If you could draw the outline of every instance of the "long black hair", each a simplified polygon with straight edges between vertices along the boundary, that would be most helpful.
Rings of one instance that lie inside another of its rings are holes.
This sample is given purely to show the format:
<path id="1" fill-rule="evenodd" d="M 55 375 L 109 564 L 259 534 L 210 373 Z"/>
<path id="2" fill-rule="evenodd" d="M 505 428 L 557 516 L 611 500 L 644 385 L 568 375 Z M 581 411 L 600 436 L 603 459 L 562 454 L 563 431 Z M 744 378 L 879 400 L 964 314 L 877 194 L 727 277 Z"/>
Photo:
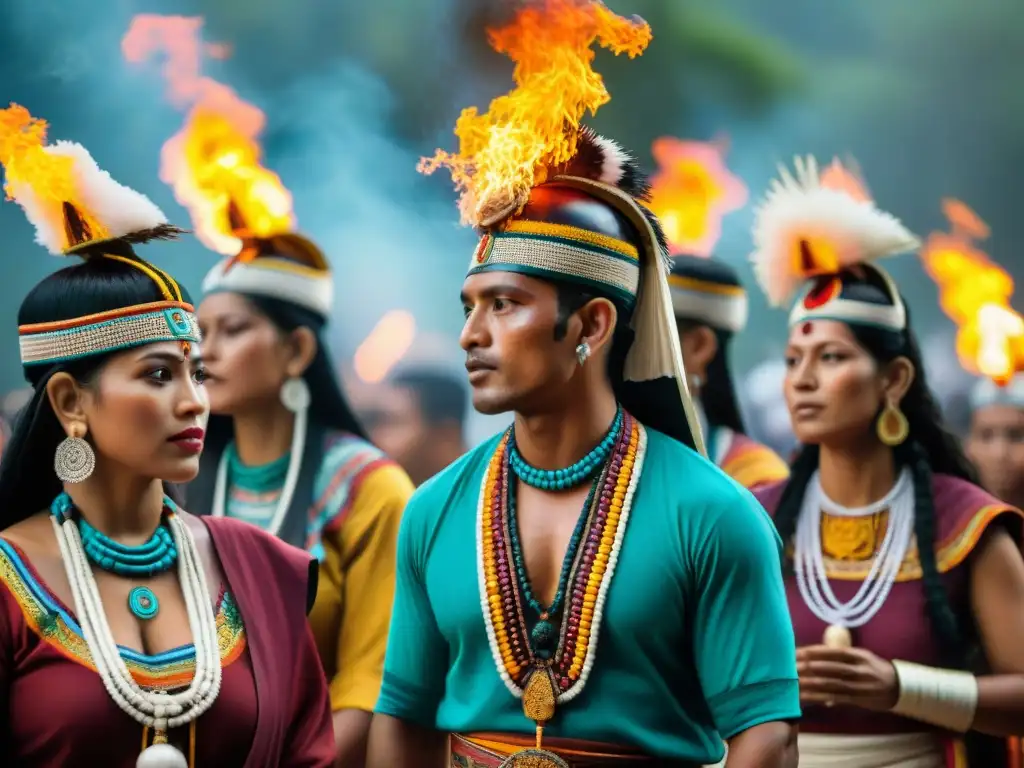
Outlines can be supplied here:
<path id="1" fill-rule="evenodd" d="M 327 435 L 332 432 L 342 432 L 354 435 L 368 441 L 365 431 L 354 414 L 342 390 L 330 355 L 325 343 L 325 320 L 321 315 L 289 301 L 258 295 L 244 293 L 238 294 L 272 322 L 281 333 L 289 333 L 301 327 L 309 328 L 316 336 L 317 350 L 313 360 L 303 375 L 311 395 L 309 422 L 298 483 L 279 535 L 284 541 L 304 547 L 306 514 L 313 502 L 313 485 L 323 459 Z M 232 416 L 211 414 L 208 427 L 206 445 L 200 460 L 200 475 L 187 487 L 187 503 L 190 511 L 197 514 L 211 514 L 213 507 L 217 470 L 224 451 L 233 438 Z"/>
<path id="2" fill-rule="evenodd" d="M 950 666 L 966 667 L 972 629 L 962 617 L 957 617 L 939 575 L 936 558 L 936 514 L 932 484 L 933 472 L 951 475 L 973 483 L 977 481 L 974 469 L 964 454 L 957 439 L 943 425 L 941 410 L 927 383 L 923 360 L 917 340 L 910 329 L 908 312 L 906 331 L 897 332 L 874 326 L 850 322 L 846 323 L 859 344 L 882 366 L 900 356 L 908 359 L 915 369 L 914 379 L 899 406 L 909 423 L 910 431 L 906 441 L 894 449 L 894 458 L 898 467 L 909 467 L 914 481 L 914 521 L 928 614 Z M 809 445 L 801 448 L 793 464 L 790 478 L 779 501 L 774 521 L 781 537 L 788 542 L 794 534 L 808 482 L 818 467 L 819 451 L 817 446 Z M 876 273 L 871 270 L 866 281 L 844 284 L 842 298 L 873 304 L 891 305 L 892 301 Z"/>
<path id="3" fill-rule="evenodd" d="M 97 354 L 54 365 L 35 365 L 24 367 L 25 376 L 34 389 L 33 396 L 14 420 L 14 426 L 0 463 L 0 529 L 4 529 L 47 508 L 63 488 L 53 469 L 54 454 L 58 445 L 66 436 L 50 404 L 46 389 L 47 382 L 56 372 L 67 372 L 84 386 L 93 385 L 107 363 L 117 352 Z M 62 269 L 46 277 L 28 293 L 18 311 L 18 325 L 56 322 L 163 300 L 164 296 L 152 278 L 135 266 L 100 256 L 91 256 L 85 260 Z M 129 246 L 114 241 L 106 250 L 135 258 Z M 185 302 L 190 301 L 185 291 L 181 289 Z"/>
<path id="4" fill-rule="evenodd" d="M 728 361 L 730 343 L 733 337 L 731 332 L 715 328 L 695 320 L 678 319 L 677 324 L 682 332 L 701 326 L 708 327 L 715 335 L 717 346 L 715 354 L 706 367 L 705 378 L 700 387 L 700 404 L 704 412 L 709 428 L 724 427 L 736 433 L 746 434 L 746 430 Z"/>

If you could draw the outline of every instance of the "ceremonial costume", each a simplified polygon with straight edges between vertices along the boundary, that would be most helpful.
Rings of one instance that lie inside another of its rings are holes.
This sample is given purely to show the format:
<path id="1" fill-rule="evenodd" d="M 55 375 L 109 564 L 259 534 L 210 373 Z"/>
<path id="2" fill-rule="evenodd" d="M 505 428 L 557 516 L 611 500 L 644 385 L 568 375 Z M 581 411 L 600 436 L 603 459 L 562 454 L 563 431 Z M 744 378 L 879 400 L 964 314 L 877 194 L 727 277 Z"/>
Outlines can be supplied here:
<path id="1" fill-rule="evenodd" d="M 951 670 L 950 652 L 932 620 L 935 600 L 946 600 L 961 627 L 972 627 L 968 559 L 985 532 L 993 525 L 1006 525 L 1019 541 L 1021 513 L 961 478 L 932 472 L 927 446 L 916 445 L 907 420 L 896 404 L 888 403 L 877 419 L 878 438 L 893 449 L 899 470 L 897 482 L 885 497 L 863 508 L 845 508 L 827 497 L 818 478 L 816 453 L 803 452 L 815 462 L 802 477 L 806 487 L 787 488 L 792 480 L 761 489 L 755 494 L 776 521 L 792 562 L 785 585 L 798 646 L 860 647 L 894 663 L 901 690 L 894 710 L 880 713 L 848 706 L 806 706 L 798 742 L 802 768 L 893 768 L 967 765 L 962 735 L 971 727 L 978 687 L 970 674 Z M 906 307 L 893 280 L 872 259 L 915 249 L 919 243 L 895 218 L 877 209 L 871 201 L 823 183 L 813 159 L 797 162 L 795 177 L 784 169 L 756 214 L 754 268 L 772 304 L 782 304 L 806 281 L 790 314 L 790 326 L 808 331 L 817 321 L 836 321 L 905 339 L 909 332 Z M 786 498 L 799 500 L 796 515 L 782 519 L 781 505 Z M 942 689 L 943 699 L 929 698 Z"/>
<path id="2" fill-rule="evenodd" d="M 280 459 L 260 467 L 242 465 L 231 439 L 228 417 L 211 416 L 211 432 L 223 438 L 209 448 L 198 479 L 189 488 L 189 500 L 198 513 L 244 520 L 310 552 L 320 564 L 320 588 L 309 618 L 330 684 L 332 708 L 371 711 L 379 692 L 393 589 L 395 547 L 400 517 L 414 487 L 403 470 L 368 442 L 344 399 L 326 357 L 321 353 L 322 364 L 299 379 L 287 380 L 281 394 L 282 402 L 295 413 L 291 451 Z M 329 318 L 333 301 L 333 280 L 325 257 L 311 241 L 293 232 L 265 238 L 246 237 L 240 254 L 225 258 L 209 272 L 202 287 L 206 295 L 223 292 L 290 304 L 304 313 L 321 346 L 325 343 L 319 332 Z M 327 415 L 315 398 L 326 390 L 335 402 L 332 427 L 324 424 Z"/>
<path id="3" fill-rule="evenodd" d="M 699 402 L 709 458 L 731 477 L 750 490 L 788 477 L 788 466 L 775 452 L 745 434 L 728 360 L 728 343 L 733 334 L 741 332 L 746 326 L 748 311 L 747 295 L 734 269 L 718 259 L 678 254 L 672 257 L 672 270 L 669 277 L 674 313 L 681 330 L 696 326 L 706 326 L 713 330 L 718 338 L 718 347 L 715 357 L 707 366 L 707 381 L 700 382 L 702 396 Z"/>
<path id="4" fill-rule="evenodd" d="M 316 573 L 307 555 L 237 522 L 210 520 L 205 526 L 165 497 L 162 520 L 149 541 L 137 547 L 117 543 L 92 527 L 63 491 L 51 502 L 51 521 L 74 601 L 65 605 L 40 577 L 27 553 L 0 535 L 0 763 L 31 768 L 104 765 L 112 768 L 210 765 L 259 767 L 332 765 L 334 748 L 328 701 L 305 611 L 316 589 Z M 77 143 L 44 144 L 46 125 L 15 105 L 0 113 L 0 157 L 6 170 L 7 191 L 24 209 L 37 230 L 37 239 L 54 254 L 80 256 L 85 263 L 57 273 L 73 302 L 87 301 L 79 292 L 129 276 L 150 280 L 163 299 L 111 307 L 74 318 L 62 302 L 51 321 L 20 325 L 21 361 L 36 393 L 18 430 L 32 430 L 35 423 L 55 419 L 44 390 L 51 376 L 83 360 L 160 342 L 179 342 L 186 353 L 200 338 L 190 298 L 170 275 L 136 256 L 133 244 L 180 233 L 147 198 L 113 181 Z M 129 609 L 140 622 L 156 617 L 160 606 L 146 580 L 176 567 L 193 643 L 154 656 L 116 645 L 93 572 L 104 571 L 132 581 Z M 58 448 L 52 467 L 63 484 L 84 481 L 98 460 L 88 441 L 70 435 Z M 41 485 L 49 470 L 14 452 L 3 458 L 4 494 L 21 475 Z M 4 524 L 22 522 L 40 509 L 12 509 L 12 498 L 0 497 Z M 225 582 L 209 585 L 202 549 L 215 553 Z"/>
<path id="5" fill-rule="evenodd" d="M 408 505 L 400 533 L 395 604 L 378 712 L 451 734 L 451 765 L 466 768 L 507 766 L 700 765 L 722 757 L 722 740 L 760 723 L 799 716 L 792 637 L 778 574 L 778 542 L 765 515 L 749 494 L 697 452 L 703 450 L 698 417 L 689 398 L 672 315 L 665 248 L 657 220 L 642 204 L 647 184 L 632 159 L 613 142 L 568 124 L 528 146 L 564 142 L 564 162 L 514 167 L 521 185 L 499 183 L 483 166 L 501 150 L 499 138 L 466 158 L 481 175 L 464 181 L 463 217 L 482 232 L 468 273 L 511 272 L 577 287 L 615 302 L 623 325 L 631 317 L 632 340 L 612 376 L 620 410 L 602 442 L 574 465 L 559 471 L 532 468 L 517 451 L 514 429 L 494 437 L 421 486 Z M 515 510 L 518 482 L 546 490 L 591 485 L 565 557 L 557 595 L 550 606 L 539 605 L 526 576 Z M 544 101 L 522 117 L 487 134 L 497 137 L 518 133 L 527 147 L 531 119 L 543 120 Z M 623 38 L 646 29 L 641 23 L 618 19 L 598 4 L 569 4 L 566 13 L 595 12 L 616 20 Z M 559 18 L 546 18 L 534 30 L 558 25 Z M 521 40 L 521 45 L 537 52 L 542 41 Z M 576 354 L 583 365 L 589 352 L 580 345 Z"/>

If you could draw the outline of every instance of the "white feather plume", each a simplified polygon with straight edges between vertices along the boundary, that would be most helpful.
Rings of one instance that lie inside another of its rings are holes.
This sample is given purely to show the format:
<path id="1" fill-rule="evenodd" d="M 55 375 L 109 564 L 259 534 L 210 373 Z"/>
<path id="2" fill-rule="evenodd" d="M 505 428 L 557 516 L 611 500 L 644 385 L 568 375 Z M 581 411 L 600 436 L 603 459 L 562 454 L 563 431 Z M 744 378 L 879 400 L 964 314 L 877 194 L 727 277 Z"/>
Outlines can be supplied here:
<path id="1" fill-rule="evenodd" d="M 100 169 L 87 150 L 78 143 L 59 141 L 43 149 L 53 155 L 66 156 L 73 159 L 74 181 L 77 197 L 73 202 L 106 228 L 109 237 L 120 237 L 166 224 L 168 219 L 159 208 L 146 196 L 115 181 L 107 172 Z M 12 184 L 11 192 L 14 198 L 22 207 L 36 231 L 36 241 L 55 255 L 63 255 L 68 246 L 64 229 L 63 211 L 54 201 L 41 199 L 27 183 Z"/>
<path id="2" fill-rule="evenodd" d="M 596 133 L 592 133 L 592 139 L 595 145 L 601 149 L 603 160 L 598 180 L 609 185 L 617 186 L 624 176 L 627 166 L 632 160 L 630 154 L 614 140 L 607 138 Z"/>
<path id="3" fill-rule="evenodd" d="M 920 247 L 920 241 L 892 215 L 880 210 L 870 201 L 858 201 L 845 192 L 821 186 L 817 163 L 813 157 L 795 159 L 795 176 L 780 165 L 780 178 L 773 181 L 761 204 L 756 208 L 753 232 L 754 251 L 751 258 L 757 279 L 773 306 L 784 304 L 810 275 L 801 272 L 792 258 L 799 240 L 827 241 L 837 257 L 840 269 L 895 254 L 913 251 Z"/>

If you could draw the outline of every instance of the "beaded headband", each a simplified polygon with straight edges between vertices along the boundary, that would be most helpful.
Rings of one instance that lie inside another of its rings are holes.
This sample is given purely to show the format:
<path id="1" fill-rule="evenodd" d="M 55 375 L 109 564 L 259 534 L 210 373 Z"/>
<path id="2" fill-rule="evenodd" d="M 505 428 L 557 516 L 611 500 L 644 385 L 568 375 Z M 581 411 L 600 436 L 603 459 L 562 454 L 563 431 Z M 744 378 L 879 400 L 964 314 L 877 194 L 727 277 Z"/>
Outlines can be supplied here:
<path id="1" fill-rule="evenodd" d="M 194 311 L 174 278 L 138 257 L 131 246 L 154 239 L 173 239 L 183 231 L 167 223 L 165 215 L 145 196 L 118 183 L 100 169 L 83 146 L 62 141 L 46 146 L 46 122 L 32 117 L 23 107 L 13 105 L 0 112 L 0 161 L 5 169 L 7 195 L 22 207 L 36 231 L 36 240 L 54 255 L 115 260 L 139 270 L 153 281 L 164 299 L 75 318 L 19 326 L 19 337 L 22 366 L 54 364 L 162 341 L 178 341 L 187 348 L 200 340 Z"/>
<path id="2" fill-rule="evenodd" d="M 742 286 L 729 285 L 682 275 L 671 274 L 668 278 L 676 318 L 699 321 L 717 329 L 734 333 L 741 331 L 745 327 L 748 316 L 748 300 L 746 292 Z"/>
<path id="3" fill-rule="evenodd" d="M 610 293 L 631 308 L 635 302 L 640 278 L 639 254 L 635 245 L 617 238 L 568 225 L 526 220 L 512 220 L 497 230 L 483 234 L 470 263 L 469 274 L 490 271 L 512 271 L 534 276 L 558 279 L 569 277 L 575 282 Z"/>
<path id="4" fill-rule="evenodd" d="M 990 406 L 1001 405 L 1015 407 L 1024 409 L 1024 374 L 1016 374 L 1004 387 L 987 378 L 980 379 L 973 388 L 970 395 L 970 404 L 972 411 Z"/>
<path id="5" fill-rule="evenodd" d="M 328 262 L 316 245 L 301 235 L 290 233 L 263 239 L 248 241 L 240 254 L 222 260 L 209 271 L 201 285 L 204 295 L 220 292 L 228 292 L 268 297 L 291 303 L 312 311 L 325 319 L 329 317 L 333 304 L 334 285 Z M 303 259 L 286 258 L 289 254 Z"/>
<path id="6" fill-rule="evenodd" d="M 829 320 L 874 325 L 897 331 L 906 329 L 906 311 L 895 283 L 886 272 L 871 262 L 879 258 L 915 250 L 921 242 L 893 216 L 878 209 L 860 188 L 849 187 L 849 174 L 843 176 L 843 183 L 831 183 L 820 173 L 813 157 L 795 160 L 795 175 L 780 166 L 780 178 L 773 181 L 762 203 L 756 210 L 753 234 L 755 250 L 751 257 L 757 279 L 773 306 L 779 306 L 789 300 L 805 281 L 811 281 L 790 313 L 790 325 L 813 319 Z M 873 304 L 843 297 L 843 275 L 862 273 L 873 270 L 881 280 L 893 305 Z M 829 170 L 841 168 L 837 160 Z"/>

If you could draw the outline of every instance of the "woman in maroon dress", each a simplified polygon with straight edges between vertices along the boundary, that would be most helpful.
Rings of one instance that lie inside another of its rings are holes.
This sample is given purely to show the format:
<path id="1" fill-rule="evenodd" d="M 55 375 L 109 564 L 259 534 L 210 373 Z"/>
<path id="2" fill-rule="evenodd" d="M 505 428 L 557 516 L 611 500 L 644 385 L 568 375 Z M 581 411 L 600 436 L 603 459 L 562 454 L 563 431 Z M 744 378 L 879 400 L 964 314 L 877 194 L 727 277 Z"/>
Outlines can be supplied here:
<path id="1" fill-rule="evenodd" d="M 176 507 L 161 482 L 186 483 L 197 471 L 208 407 L 190 347 L 200 339 L 190 299 L 172 277 L 136 256 L 131 244 L 178 233 L 147 198 L 114 182 L 78 144 L 43 145 L 46 125 L 14 105 L 0 114 L 0 154 L 9 190 L 37 229 L 37 239 L 56 255 L 80 256 L 84 261 L 51 274 L 32 290 L 19 309 L 20 358 L 35 394 L 19 419 L 0 468 L 0 765 L 131 768 L 330 766 L 335 755 L 326 687 L 304 612 L 316 591 L 316 569 L 307 555 L 240 522 L 194 518 Z"/>
<path id="2" fill-rule="evenodd" d="M 981 491 L 955 439 L 942 426 L 940 413 L 926 383 L 920 352 L 908 322 L 906 306 L 891 278 L 870 260 L 918 247 L 914 236 L 867 200 L 822 185 L 812 159 L 774 185 L 755 220 L 755 270 L 772 303 L 780 304 L 809 279 L 790 316 L 785 392 L 794 430 L 803 447 L 792 466 L 792 478 L 758 493 L 776 524 L 788 552 L 787 592 L 796 635 L 804 716 L 800 738 L 801 768 L 925 768 L 965 765 L 964 733 L 1004 736 L 1024 731 L 1024 561 L 1020 552 L 1022 512 Z M 971 760 L 972 768 L 1005 766 L 1005 740 L 990 739 L 987 745 L 1002 752 Z"/>

